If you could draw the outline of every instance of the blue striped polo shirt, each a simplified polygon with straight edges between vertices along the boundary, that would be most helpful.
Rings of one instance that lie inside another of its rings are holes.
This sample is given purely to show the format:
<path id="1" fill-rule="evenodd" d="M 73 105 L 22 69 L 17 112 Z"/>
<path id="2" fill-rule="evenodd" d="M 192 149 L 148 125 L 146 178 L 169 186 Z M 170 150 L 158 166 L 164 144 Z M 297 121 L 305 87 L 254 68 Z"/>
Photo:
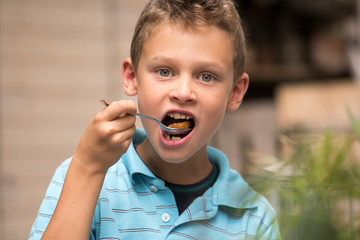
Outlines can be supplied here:
<path id="1" fill-rule="evenodd" d="M 196 198 L 184 212 L 179 216 L 175 200 L 171 190 L 165 186 L 164 181 L 158 178 L 147 168 L 138 155 L 134 146 L 140 143 L 147 137 L 143 130 L 138 129 L 128 150 L 115 165 L 109 168 L 102 187 L 94 214 L 89 239 L 116 240 L 122 239 L 151 240 L 161 239 L 178 240 L 201 239 L 207 240 L 216 239 L 280 239 L 280 234 L 274 210 L 269 203 L 263 196 L 251 189 L 238 173 L 230 169 L 226 156 L 215 148 L 207 147 L 209 159 L 220 168 L 218 178 L 212 187 L 207 190 L 201 197 Z M 40 208 L 36 219 L 32 227 L 29 239 L 33 240 L 40 239 L 53 213 L 60 195 L 68 167 L 71 159 L 68 159 L 59 166 L 52 179 Z"/>

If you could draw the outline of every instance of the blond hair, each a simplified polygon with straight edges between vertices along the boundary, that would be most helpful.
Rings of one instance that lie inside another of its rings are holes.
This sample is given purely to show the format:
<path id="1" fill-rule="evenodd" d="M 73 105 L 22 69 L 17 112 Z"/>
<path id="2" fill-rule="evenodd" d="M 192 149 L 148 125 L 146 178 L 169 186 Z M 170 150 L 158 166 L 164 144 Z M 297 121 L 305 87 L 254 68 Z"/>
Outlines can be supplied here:
<path id="1" fill-rule="evenodd" d="M 245 37 L 241 25 L 241 21 L 233 2 L 230 0 L 150 0 L 145 7 L 140 16 L 136 25 L 131 45 L 131 58 L 136 72 L 144 44 L 146 40 L 158 26 L 169 24 L 179 26 L 187 30 L 194 30 L 209 26 L 214 26 L 228 33 L 233 43 L 233 54 L 234 78 L 237 79 L 244 71 L 246 54 Z"/>

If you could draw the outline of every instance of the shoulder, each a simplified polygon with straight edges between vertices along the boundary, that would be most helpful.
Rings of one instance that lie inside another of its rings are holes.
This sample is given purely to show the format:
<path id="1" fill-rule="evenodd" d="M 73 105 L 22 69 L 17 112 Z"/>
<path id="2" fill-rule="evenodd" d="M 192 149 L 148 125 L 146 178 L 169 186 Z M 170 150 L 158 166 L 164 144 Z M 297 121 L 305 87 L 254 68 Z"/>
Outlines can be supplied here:
<path id="1" fill-rule="evenodd" d="M 259 231 L 265 231 L 276 222 L 276 213 L 270 202 L 261 194 L 252 189 L 238 172 L 230 168 L 226 155 L 214 148 L 209 148 L 208 151 L 210 159 L 218 165 L 219 169 L 219 175 L 214 187 L 214 192 L 218 197 L 219 208 L 231 217 L 245 219 L 249 227 L 256 229 Z"/>
<path id="2" fill-rule="evenodd" d="M 246 226 L 246 231 L 244 228 L 245 235 L 251 236 L 257 239 L 280 239 L 280 235 L 276 213 L 270 202 L 261 194 L 252 189 L 243 179 L 240 174 L 233 170 L 231 170 L 229 176 L 228 181 L 223 181 L 219 193 L 218 191 L 219 211 L 224 218 L 223 219 L 229 227 L 232 222 L 234 226 L 238 226 L 239 223 L 242 226 Z"/>
<path id="3" fill-rule="evenodd" d="M 267 222 L 273 221 L 276 217 L 276 213 L 273 207 L 269 201 L 264 196 L 253 189 L 242 177 L 239 173 L 234 170 L 230 169 L 230 172 L 225 176 L 218 180 L 218 185 L 219 203 L 229 207 L 236 212 L 240 212 L 236 209 L 246 209 L 246 212 L 250 213 L 263 219 Z"/>

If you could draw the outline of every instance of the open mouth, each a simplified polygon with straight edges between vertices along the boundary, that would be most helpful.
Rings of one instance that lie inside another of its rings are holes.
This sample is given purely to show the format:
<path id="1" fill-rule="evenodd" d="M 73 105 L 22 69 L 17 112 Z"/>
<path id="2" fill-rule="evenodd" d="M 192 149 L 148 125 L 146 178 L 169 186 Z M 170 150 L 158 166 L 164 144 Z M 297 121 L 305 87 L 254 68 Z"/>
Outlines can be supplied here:
<path id="1" fill-rule="evenodd" d="M 189 128 L 192 130 L 188 131 L 176 133 L 163 132 L 164 135 L 167 140 L 172 140 L 177 141 L 175 140 L 180 140 L 185 137 L 190 133 L 195 126 L 195 124 L 194 120 L 192 116 L 188 114 L 173 112 L 175 113 L 170 113 L 166 115 L 162 122 L 165 125 L 169 127 L 176 128 Z"/>

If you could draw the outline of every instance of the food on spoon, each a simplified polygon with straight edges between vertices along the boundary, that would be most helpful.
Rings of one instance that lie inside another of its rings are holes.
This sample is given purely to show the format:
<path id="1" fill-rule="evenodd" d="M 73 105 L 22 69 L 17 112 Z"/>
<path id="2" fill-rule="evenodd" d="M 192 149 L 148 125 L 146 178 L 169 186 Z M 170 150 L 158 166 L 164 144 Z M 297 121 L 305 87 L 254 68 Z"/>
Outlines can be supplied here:
<path id="1" fill-rule="evenodd" d="M 190 121 L 185 121 L 183 122 L 175 123 L 168 125 L 168 127 L 173 128 L 181 129 L 182 128 L 189 128 L 190 126 Z"/>

